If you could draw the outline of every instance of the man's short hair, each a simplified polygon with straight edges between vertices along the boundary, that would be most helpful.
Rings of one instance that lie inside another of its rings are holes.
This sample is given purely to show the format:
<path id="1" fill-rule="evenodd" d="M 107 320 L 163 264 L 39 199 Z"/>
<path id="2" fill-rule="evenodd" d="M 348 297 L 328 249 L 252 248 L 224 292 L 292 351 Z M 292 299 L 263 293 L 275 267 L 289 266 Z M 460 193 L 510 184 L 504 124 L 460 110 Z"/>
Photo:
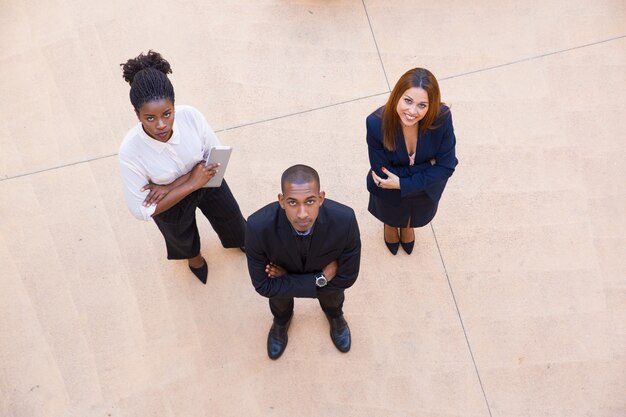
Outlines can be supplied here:
<path id="1" fill-rule="evenodd" d="M 281 189 L 284 194 L 285 186 L 287 183 L 296 184 L 306 184 L 312 182 L 318 185 L 318 191 L 320 188 L 320 183 L 319 176 L 316 170 L 306 165 L 299 164 L 291 167 L 285 170 L 282 175 L 281 180 Z"/>

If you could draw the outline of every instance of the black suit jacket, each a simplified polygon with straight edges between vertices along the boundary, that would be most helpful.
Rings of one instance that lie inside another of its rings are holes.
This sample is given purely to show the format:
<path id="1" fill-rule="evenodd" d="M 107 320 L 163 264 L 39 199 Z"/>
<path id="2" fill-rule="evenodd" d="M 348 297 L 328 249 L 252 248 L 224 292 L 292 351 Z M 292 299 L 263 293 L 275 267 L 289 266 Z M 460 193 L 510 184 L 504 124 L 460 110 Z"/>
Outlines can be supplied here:
<path id="1" fill-rule="evenodd" d="M 327 287 L 344 289 L 353 285 L 359 274 L 361 246 L 359 229 L 354 212 L 351 208 L 326 198 L 321 207 L 314 225 L 309 252 L 305 264 L 303 264 L 295 241 L 297 237 L 283 210 L 277 202 L 272 203 L 255 212 L 248 218 L 245 245 L 249 271 L 253 286 L 260 295 L 267 297 L 304 297 L 313 298 L 317 296 L 314 274 L 319 272 L 327 265 L 335 259 L 338 263 L 337 275 L 328 283 Z M 287 271 L 287 275 L 275 278 L 269 278 L 264 270 L 269 261 L 279 265 Z"/>
<path id="2" fill-rule="evenodd" d="M 402 130 L 399 129 L 396 149 L 390 152 L 384 148 L 383 141 L 382 120 L 381 115 L 385 108 L 380 108 L 366 118 L 368 152 L 371 169 L 375 171 L 377 175 L 383 178 L 388 177 L 381 170 L 382 166 L 400 177 L 400 190 L 379 188 L 374 183 L 369 170 L 367 176 L 367 188 L 369 192 L 376 195 L 391 205 L 399 206 L 403 197 L 409 197 L 423 191 L 435 202 L 439 201 L 446 185 L 448 179 L 453 173 L 458 162 L 455 153 L 456 140 L 452 122 L 452 116 L 448 107 L 442 105 L 439 118 L 435 122 L 432 128 L 418 138 L 414 166 L 409 166 L 409 158 Z M 429 161 L 436 158 L 436 164 L 431 166 Z"/>

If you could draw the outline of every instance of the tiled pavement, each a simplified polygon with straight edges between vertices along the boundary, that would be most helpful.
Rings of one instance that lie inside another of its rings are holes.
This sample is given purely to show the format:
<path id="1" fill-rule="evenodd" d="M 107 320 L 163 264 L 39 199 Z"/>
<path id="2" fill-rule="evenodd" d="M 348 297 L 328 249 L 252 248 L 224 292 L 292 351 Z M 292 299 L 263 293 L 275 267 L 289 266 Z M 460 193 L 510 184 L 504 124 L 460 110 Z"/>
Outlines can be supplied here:
<path id="1" fill-rule="evenodd" d="M 4 0 L 0 6 L 0 337 L 0 417 L 389 416 L 460 417 L 582 416 L 623 417 L 626 412 L 626 3 L 622 0 L 472 1 L 314 0 L 106 2 L 59 0 L 44 3 Z M 138 222 L 126 211 L 115 153 L 126 130 L 136 122 L 118 64 L 152 47 L 171 61 L 178 104 L 193 104 L 205 114 L 222 141 L 236 148 L 226 176 L 246 216 L 277 197 L 280 172 L 297 162 L 318 168 L 327 195 L 354 207 L 363 239 L 362 273 L 347 295 L 346 314 L 353 332 L 353 349 L 346 355 L 337 352 L 328 336 L 328 325 L 314 300 L 298 300 L 287 351 L 276 363 L 266 358 L 265 341 L 271 318 L 265 300 L 251 288 L 243 253 L 222 249 L 208 223 L 200 221 L 203 249 L 210 268 L 208 286 L 199 285 L 183 262 L 166 261 L 161 236 L 152 222 Z M 416 252 L 392 257 L 383 246 L 381 225 L 367 213 L 365 117 L 385 101 L 390 88 L 405 70 L 419 65 L 438 75 L 444 99 L 452 107 L 460 161 L 432 224 L 417 231 Z"/>

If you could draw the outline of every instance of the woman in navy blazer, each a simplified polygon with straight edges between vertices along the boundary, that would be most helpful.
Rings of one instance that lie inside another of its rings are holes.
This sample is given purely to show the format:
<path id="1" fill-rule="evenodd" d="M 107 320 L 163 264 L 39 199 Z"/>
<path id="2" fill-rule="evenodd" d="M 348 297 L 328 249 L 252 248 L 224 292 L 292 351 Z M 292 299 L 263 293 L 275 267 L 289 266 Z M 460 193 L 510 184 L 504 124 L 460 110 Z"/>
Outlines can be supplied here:
<path id="1" fill-rule="evenodd" d="M 415 68 L 405 73 L 397 82 L 386 104 L 367 117 L 367 143 L 371 170 L 367 177 L 367 188 L 370 193 L 368 210 L 384 224 L 384 240 L 391 253 L 395 255 L 400 245 L 409 254 L 413 251 L 415 237 L 413 228 L 427 225 L 435 216 L 440 199 L 448 179 L 453 173 L 458 162 L 455 153 L 455 138 L 450 109 L 441 103 L 440 92 L 436 78 L 427 69 Z"/>

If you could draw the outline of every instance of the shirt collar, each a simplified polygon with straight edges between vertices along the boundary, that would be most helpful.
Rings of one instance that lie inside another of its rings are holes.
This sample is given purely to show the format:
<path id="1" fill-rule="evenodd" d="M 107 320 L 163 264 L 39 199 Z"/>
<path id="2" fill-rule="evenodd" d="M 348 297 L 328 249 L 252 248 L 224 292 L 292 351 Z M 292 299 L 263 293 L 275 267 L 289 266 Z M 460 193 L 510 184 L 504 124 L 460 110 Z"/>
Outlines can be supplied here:
<path id="1" fill-rule="evenodd" d="M 143 142 L 145 143 L 159 153 L 160 153 L 166 148 L 167 144 L 176 145 L 180 143 L 180 129 L 178 128 L 178 124 L 176 120 L 174 120 L 173 129 L 173 134 L 167 142 L 161 142 L 151 137 L 145 132 L 141 123 L 138 123 L 137 127 L 138 133 Z"/>
<path id="2" fill-rule="evenodd" d="M 292 227 L 293 230 L 296 236 L 303 237 L 312 235 L 314 227 L 314 224 L 311 228 L 304 232 L 300 232 L 294 228 Z"/>

